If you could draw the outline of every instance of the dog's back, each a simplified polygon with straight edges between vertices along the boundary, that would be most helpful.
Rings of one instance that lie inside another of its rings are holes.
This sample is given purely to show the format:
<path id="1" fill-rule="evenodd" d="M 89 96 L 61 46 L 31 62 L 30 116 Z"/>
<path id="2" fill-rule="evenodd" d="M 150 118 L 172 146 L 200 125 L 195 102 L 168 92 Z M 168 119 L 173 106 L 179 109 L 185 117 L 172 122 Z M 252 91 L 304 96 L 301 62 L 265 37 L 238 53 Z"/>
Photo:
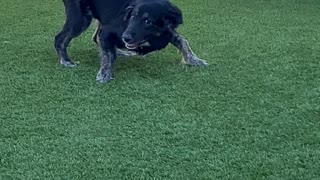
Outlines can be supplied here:
<path id="1" fill-rule="evenodd" d="M 91 11 L 94 18 L 98 19 L 101 23 L 105 24 L 113 20 L 120 18 L 124 14 L 126 7 L 133 1 L 131 0 L 91 0 L 89 6 Z"/>

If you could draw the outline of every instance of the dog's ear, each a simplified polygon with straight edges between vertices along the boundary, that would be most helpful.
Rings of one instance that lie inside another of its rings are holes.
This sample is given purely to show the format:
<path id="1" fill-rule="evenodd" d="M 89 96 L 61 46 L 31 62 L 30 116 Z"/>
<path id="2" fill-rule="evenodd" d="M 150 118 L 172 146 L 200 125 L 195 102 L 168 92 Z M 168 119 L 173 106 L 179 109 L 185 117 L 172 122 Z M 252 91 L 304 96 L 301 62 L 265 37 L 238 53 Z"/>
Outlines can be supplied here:
<path id="1" fill-rule="evenodd" d="M 169 25 L 169 27 L 174 29 L 178 27 L 179 25 L 183 23 L 183 18 L 181 10 L 177 7 L 173 5 L 170 3 L 169 3 L 167 8 L 168 10 L 167 14 L 165 18 L 165 19 Z"/>
<path id="2" fill-rule="evenodd" d="M 134 7 L 135 6 L 128 6 L 125 10 L 125 16 L 124 14 L 123 20 L 126 21 L 130 19 L 132 11 L 133 11 Z"/>

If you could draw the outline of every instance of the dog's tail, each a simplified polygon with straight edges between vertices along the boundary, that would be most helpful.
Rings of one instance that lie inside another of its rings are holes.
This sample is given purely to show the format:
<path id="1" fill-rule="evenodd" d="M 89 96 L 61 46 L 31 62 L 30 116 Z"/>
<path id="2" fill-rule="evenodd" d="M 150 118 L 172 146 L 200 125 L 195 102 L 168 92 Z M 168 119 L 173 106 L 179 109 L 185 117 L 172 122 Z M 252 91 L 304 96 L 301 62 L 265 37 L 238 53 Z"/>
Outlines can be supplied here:
<path id="1" fill-rule="evenodd" d="M 89 4 L 88 0 L 63 0 L 65 7 L 65 11 L 67 19 L 65 20 L 70 24 L 72 24 L 76 26 L 81 26 L 83 17 L 93 17 L 89 8 Z"/>

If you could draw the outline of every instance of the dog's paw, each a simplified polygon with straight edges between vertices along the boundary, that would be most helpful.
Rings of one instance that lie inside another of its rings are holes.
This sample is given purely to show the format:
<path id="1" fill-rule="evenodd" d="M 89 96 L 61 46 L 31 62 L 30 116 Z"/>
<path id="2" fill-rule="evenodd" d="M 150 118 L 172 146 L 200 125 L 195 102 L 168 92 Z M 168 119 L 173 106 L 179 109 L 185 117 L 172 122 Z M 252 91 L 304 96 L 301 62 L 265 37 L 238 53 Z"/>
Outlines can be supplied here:
<path id="1" fill-rule="evenodd" d="M 76 63 L 70 59 L 60 59 L 60 64 L 64 66 L 65 67 L 73 67 L 77 66 L 78 63 Z"/>
<path id="2" fill-rule="evenodd" d="M 208 63 L 204 60 L 199 58 L 195 55 L 191 55 L 186 58 L 185 59 L 183 58 L 182 62 L 187 65 L 192 66 L 200 66 L 204 67 L 208 66 Z"/>
<path id="3" fill-rule="evenodd" d="M 96 81 L 100 83 L 107 83 L 111 81 L 112 80 L 113 80 L 112 76 L 110 75 L 112 74 L 103 70 L 100 70 L 97 75 L 96 77 Z"/>

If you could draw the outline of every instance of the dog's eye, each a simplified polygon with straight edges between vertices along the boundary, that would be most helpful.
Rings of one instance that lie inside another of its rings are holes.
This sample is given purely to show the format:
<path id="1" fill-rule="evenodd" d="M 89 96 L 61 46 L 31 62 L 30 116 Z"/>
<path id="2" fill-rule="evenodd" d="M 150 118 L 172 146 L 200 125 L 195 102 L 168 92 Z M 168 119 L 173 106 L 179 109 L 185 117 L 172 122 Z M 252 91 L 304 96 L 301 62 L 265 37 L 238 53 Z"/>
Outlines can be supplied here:
<path id="1" fill-rule="evenodd" d="M 151 23 L 151 21 L 147 19 L 146 18 L 145 23 L 146 25 L 150 25 Z"/>

